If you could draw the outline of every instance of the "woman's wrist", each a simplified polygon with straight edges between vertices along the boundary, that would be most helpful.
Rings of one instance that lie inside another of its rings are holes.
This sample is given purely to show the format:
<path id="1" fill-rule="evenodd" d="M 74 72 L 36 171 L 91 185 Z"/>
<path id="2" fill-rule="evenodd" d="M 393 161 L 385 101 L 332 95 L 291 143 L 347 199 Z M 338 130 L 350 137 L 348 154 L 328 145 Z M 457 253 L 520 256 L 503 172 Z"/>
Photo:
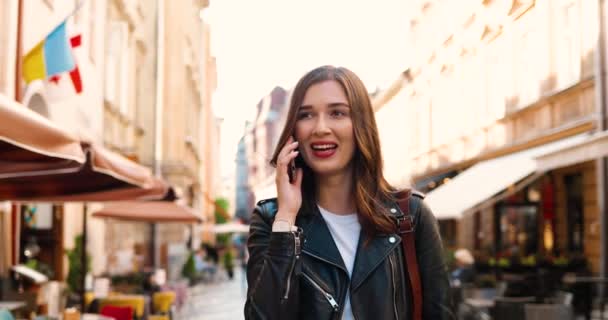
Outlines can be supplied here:
<path id="1" fill-rule="evenodd" d="M 295 220 L 296 214 L 287 213 L 282 211 L 281 212 L 280 208 L 276 215 L 274 221 L 283 221 L 287 222 L 290 226 L 293 226 L 295 222 Z"/>

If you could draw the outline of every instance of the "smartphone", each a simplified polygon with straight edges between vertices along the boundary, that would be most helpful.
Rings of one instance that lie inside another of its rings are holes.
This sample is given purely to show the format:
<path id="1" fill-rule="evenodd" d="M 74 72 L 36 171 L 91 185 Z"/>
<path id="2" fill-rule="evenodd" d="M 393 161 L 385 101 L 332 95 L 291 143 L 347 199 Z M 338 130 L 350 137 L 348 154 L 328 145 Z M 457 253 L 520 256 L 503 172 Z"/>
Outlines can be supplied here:
<path id="1" fill-rule="evenodd" d="M 300 163 L 300 155 L 298 155 L 298 156 L 290 161 L 287 171 L 288 171 L 289 182 L 293 184 L 295 182 L 296 174 L 296 170 Z M 295 142 L 295 138 L 294 136 L 294 140 Z"/>
<path id="2" fill-rule="evenodd" d="M 289 181 L 292 185 L 295 182 L 296 172 L 295 158 L 291 160 L 288 166 L 288 173 Z"/>

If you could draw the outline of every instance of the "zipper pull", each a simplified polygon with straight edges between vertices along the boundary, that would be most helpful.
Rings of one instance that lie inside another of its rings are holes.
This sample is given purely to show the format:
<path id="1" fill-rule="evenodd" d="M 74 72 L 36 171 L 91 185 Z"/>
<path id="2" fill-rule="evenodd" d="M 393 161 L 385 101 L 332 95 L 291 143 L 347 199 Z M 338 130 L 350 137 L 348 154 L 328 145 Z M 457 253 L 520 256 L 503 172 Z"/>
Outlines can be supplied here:
<path id="1" fill-rule="evenodd" d="M 326 298 L 332 307 L 335 311 L 338 311 L 339 307 L 338 303 L 335 300 L 329 293 L 326 293 Z"/>

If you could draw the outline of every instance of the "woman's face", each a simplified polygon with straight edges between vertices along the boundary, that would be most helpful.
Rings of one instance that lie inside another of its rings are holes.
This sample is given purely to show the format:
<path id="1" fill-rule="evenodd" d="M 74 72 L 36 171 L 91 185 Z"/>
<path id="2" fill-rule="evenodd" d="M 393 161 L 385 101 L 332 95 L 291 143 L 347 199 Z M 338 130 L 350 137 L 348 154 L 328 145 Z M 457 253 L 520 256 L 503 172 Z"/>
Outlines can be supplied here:
<path id="1" fill-rule="evenodd" d="M 355 149 L 355 143 L 351 115 L 352 111 L 345 93 L 340 84 L 333 80 L 327 80 L 310 86 L 306 92 L 304 98 L 297 115 L 297 121 L 295 127 L 295 138 L 299 143 L 300 152 L 306 163 L 317 175 L 332 175 L 346 173 L 350 168 Z"/>

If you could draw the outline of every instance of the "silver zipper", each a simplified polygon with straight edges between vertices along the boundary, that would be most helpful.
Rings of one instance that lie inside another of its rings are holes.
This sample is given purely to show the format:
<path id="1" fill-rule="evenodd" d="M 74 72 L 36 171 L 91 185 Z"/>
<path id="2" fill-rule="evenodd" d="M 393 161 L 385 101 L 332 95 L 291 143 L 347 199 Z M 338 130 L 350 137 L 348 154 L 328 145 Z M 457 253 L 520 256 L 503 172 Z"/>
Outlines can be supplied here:
<path id="1" fill-rule="evenodd" d="M 338 311 L 339 310 L 339 306 L 334 297 L 317 284 L 311 277 L 304 273 L 301 274 L 318 290 L 323 294 L 328 302 L 334 310 L 334 311 Z"/>
<path id="2" fill-rule="evenodd" d="M 291 279 L 294 268 L 295 268 L 296 260 L 299 259 L 298 248 L 300 245 L 300 240 L 299 235 L 294 233 L 294 251 L 295 259 L 293 259 L 291 264 L 289 273 L 288 274 L 286 288 L 283 298 L 287 299 L 289 294 L 290 288 Z"/>
<path id="3" fill-rule="evenodd" d="M 389 261 L 391 268 L 391 276 L 393 284 L 393 303 L 394 309 L 395 319 L 399 319 L 398 317 L 396 299 L 396 286 L 395 273 L 395 269 L 392 255 L 389 255 Z"/>

